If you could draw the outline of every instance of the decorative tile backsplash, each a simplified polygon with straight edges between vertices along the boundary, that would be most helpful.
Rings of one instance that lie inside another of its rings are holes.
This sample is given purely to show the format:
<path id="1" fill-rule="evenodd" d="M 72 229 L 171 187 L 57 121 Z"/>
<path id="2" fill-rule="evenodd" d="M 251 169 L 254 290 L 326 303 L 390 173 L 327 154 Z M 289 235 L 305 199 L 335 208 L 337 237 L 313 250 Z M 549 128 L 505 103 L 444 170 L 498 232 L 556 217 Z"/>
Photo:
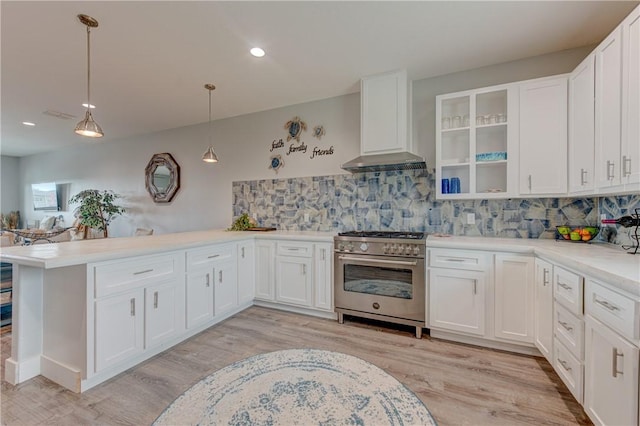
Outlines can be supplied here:
<path id="1" fill-rule="evenodd" d="M 539 198 L 488 200 L 435 200 L 435 173 L 432 169 L 348 174 L 325 176 L 233 182 L 233 210 L 234 218 L 245 212 L 256 216 L 260 226 L 271 226 L 284 230 L 344 231 L 349 230 L 387 230 L 420 231 L 458 235 L 475 235 L 520 238 L 554 238 L 556 225 L 598 225 L 600 212 L 613 218 L 632 213 L 634 208 L 640 208 L 640 195 L 582 198 Z M 602 231 L 598 238 L 618 244 L 629 244 L 628 229 L 608 227 Z M 467 224 L 468 213 L 475 214 L 475 224 Z M 306 213 L 310 220 L 304 221 Z"/>

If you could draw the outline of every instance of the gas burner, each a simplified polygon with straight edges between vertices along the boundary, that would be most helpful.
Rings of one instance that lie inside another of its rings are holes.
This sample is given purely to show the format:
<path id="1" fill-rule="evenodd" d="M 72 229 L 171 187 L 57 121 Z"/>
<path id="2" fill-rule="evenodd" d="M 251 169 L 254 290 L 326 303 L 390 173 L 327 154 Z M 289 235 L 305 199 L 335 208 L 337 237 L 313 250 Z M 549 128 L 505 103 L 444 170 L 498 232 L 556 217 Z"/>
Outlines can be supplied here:
<path id="1" fill-rule="evenodd" d="M 422 232 L 413 232 L 391 231 L 350 231 L 348 232 L 342 232 L 337 235 L 342 236 L 349 237 L 372 238 L 378 238 L 401 239 L 407 239 L 420 240 L 425 238 L 425 234 Z"/>

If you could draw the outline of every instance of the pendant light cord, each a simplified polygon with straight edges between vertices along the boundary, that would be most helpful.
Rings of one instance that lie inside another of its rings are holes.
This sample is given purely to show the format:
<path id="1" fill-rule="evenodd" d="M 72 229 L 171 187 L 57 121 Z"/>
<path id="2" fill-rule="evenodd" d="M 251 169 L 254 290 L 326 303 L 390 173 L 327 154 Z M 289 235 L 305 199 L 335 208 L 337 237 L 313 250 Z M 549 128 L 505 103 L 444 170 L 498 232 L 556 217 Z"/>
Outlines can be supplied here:
<path id="1" fill-rule="evenodd" d="M 90 27 L 91 26 L 87 25 L 87 94 L 88 98 L 87 103 L 87 111 L 91 112 L 90 111 L 91 107 L 90 98 L 90 43 Z"/>
<path id="2" fill-rule="evenodd" d="M 211 119 L 211 89 L 208 89 L 209 95 L 209 126 L 208 124 L 209 142 L 211 146 L 212 140 Z"/>

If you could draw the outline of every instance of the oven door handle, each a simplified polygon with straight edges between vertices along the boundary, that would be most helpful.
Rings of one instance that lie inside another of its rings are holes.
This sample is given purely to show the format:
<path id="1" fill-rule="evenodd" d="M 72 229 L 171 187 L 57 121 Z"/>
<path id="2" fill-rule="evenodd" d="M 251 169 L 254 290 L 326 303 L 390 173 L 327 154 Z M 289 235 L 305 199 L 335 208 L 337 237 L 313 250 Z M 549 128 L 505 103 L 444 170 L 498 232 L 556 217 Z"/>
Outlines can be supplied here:
<path id="1" fill-rule="evenodd" d="M 411 261 L 391 260 L 387 260 L 371 258 L 364 258 L 345 256 L 338 256 L 339 260 L 355 261 L 373 263 L 387 264 L 398 265 L 417 266 L 417 261 Z"/>

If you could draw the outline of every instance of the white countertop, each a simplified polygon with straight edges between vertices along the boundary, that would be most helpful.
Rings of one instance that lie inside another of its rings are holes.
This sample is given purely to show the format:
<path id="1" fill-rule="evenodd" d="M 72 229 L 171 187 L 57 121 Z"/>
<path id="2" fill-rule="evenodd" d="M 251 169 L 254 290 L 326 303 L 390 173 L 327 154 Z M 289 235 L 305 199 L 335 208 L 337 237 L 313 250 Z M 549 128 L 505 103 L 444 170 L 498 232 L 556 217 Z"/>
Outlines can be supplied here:
<path id="1" fill-rule="evenodd" d="M 636 296 L 640 296 L 640 254 L 632 255 L 625 251 L 607 244 L 597 243 L 590 244 L 569 242 L 546 239 L 516 239 L 504 238 L 444 236 L 430 235 L 427 239 L 426 246 L 432 248 L 450 248 L 476 250 L 498 251 L 514 253 L 532 253 L 541 258 L 571 269 L 583 275 L 604 281 Z"/>
<path id="2" fill-rule="evenodd" d="M 251 239 L 293 239 L 317 242 L 332 242 L 335 232 L 291 231 L 244 232 L 218 230 L 205 230 L 159 235 L 71 241 L 62 243 L 38 244 L 27 246 L 21 246 L 3 247 L 0 252 L 1 261 L 47 269 L 136 256 L 160 253 L 170 251 L 199 247 L 214 243 L 220 243 Z"/>

